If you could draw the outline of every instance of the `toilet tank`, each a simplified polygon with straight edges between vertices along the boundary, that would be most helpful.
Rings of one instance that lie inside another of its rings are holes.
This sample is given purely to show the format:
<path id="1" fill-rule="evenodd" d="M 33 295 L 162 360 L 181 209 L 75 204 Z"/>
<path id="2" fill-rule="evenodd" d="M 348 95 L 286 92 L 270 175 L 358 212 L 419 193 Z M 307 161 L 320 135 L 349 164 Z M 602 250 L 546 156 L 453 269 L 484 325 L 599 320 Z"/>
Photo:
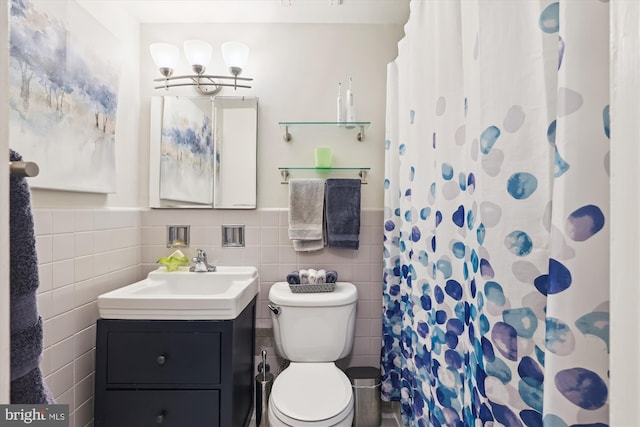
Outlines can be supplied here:
<path id="1" fill-rule="evenodd" d="M 352 283 L 338 282 L 333 292 L 310 293 L 292 293 L 287 282 L 279 282 L 272 286 L 269 293 L 269 299 L 272 306 L 277 308 L 278 314 L 271 312 L 276 350 L 282 357 L 294 362 L 332 362 L 347 356 L 351 351 L 353 345 L 356 315 L 357 289 Z"/>

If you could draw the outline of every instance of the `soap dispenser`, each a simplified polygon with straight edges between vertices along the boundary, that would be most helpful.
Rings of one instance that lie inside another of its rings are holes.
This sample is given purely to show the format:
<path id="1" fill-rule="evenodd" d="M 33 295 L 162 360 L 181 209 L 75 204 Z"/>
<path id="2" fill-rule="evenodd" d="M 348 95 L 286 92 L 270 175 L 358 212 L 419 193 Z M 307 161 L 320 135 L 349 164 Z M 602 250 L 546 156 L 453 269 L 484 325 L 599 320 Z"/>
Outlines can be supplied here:
<path id="1" fill-rule="evenodd" d="M 352 79 L 350 76 L 349 81 L 349 88 L 346 92 L 346 116 L 345 121 L 351 123 L 356 121 L 355 115 L 355 111 L 354 98 L 352 90 Z M 346 128 L 353 128 L 355 125 L 347 125 Z"/>

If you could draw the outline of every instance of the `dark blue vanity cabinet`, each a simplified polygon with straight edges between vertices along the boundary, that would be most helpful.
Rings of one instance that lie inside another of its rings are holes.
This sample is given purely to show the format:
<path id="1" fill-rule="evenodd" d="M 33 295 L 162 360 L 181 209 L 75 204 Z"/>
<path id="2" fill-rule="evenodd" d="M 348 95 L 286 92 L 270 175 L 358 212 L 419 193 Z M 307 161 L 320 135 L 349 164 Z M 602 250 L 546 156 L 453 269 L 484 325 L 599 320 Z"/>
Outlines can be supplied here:
<path id="1" fill-rule="evenodd" d="M 251 417 L 253 407 L 255 307 L 255 297 L 238 318 L 231 320 L 125 320 L 99 319 L 97 323 L 94 419 L 94 427 L 246 427 Z"/>

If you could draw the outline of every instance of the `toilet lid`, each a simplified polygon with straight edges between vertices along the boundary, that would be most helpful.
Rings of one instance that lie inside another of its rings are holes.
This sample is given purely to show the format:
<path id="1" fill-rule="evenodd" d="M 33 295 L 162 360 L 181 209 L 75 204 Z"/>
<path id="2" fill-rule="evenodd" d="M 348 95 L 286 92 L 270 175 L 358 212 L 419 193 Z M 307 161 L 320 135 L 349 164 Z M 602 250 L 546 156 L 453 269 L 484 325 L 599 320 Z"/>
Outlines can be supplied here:
<path id="1" fill-rule="evenodd" d="M 293 419 L 303 421 L 320 421 L 334 417 L 344 411 L 352 402 L 352 393 L 351 384 L 347 376 L 332 363 L 292 363 L 284 371 L 280 373 L 273 384 L 270 400 L 277 411 Z"/>

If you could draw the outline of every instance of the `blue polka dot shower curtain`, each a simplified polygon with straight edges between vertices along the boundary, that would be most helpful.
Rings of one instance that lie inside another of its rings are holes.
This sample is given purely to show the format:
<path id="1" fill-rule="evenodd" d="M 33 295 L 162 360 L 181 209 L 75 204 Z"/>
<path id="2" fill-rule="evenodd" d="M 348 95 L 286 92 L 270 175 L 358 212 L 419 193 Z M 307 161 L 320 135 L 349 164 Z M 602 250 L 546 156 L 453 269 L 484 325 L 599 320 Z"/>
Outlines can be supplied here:
<path id="1" fill-rule="evenodd" d="M 388 66 L 382 370 L 382 398 L 400 401 L 405 426 L 608 426 L 609 282 L 609 169 L 609 2 L 600 0 L 563 1 L 446 0 L 413 0 L 404 38 L 398 45 L 398 58 Z"/>

